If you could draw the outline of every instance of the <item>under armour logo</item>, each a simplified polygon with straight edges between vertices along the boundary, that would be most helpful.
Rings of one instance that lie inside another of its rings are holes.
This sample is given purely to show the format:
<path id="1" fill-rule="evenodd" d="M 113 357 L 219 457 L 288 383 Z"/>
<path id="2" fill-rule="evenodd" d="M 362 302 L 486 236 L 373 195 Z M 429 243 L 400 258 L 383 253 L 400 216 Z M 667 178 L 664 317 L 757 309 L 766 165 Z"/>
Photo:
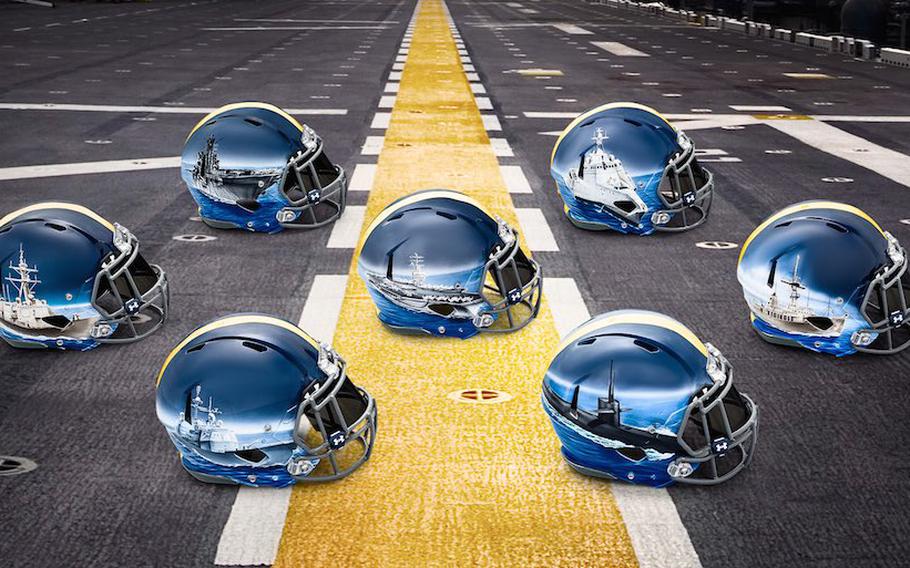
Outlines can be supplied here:
<path id="1" fill-rule="evenodd" d="M 329 444 L 331 448 L 337 450 L 344 446 L 346 440 L 344 432 L 337 431 L 329 435 Z"/>
<path id="2" fill-rule="evenodd" d="M 308 202 L 314 204 L 319 202 L 321 198 L 321 192 L 317 189 L 311 189 L 307 194 Z"/>
<path id="3" fill-rule="evenodd" d="M 507 295 L 507 299 L 510 304 L 516 304 L 520 302 L 522 298 L 521 290 L 516 288 L 509 291 Z"/>
<path id="4" fill-rule="evenodd" d="M 729 441 L 725 438 L 720 438 L 713 441 L 712 444 L 712 453 L 721 455 L 726 452 L 729 448 Z"/>
<path id="5" fill-rule="evenodd" d="M 132 315 L 136 314 L 140 309 L 141 305 L 141 301 L 135 298 L 131 298 L 125 302 L 124 307 L 128 315 Z"/>
<path id="6" fill-rule="evenodd" d="M 696 194 L 693 192 L 688 192 L 683 195 L 683 200 L 686 205 L 690 205 L 690 206 L 694 204 L 696 200 Z"/>
<path id="7" fill-rule="evenodd" d="M 895 311 L 890 314 L 889 319 L 892 326 L 898 326 L 902 325 L 905 321 L 905 314 L 901 311 Z"/>

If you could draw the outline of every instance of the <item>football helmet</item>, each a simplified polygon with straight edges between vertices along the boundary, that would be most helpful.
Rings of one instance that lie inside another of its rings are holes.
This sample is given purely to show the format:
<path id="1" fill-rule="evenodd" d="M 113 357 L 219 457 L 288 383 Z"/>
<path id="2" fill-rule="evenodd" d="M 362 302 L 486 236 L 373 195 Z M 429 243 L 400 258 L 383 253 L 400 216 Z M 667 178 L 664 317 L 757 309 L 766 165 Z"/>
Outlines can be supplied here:
<path id="1" fill-rule="evenodd" d="M 552 152 L 550 171 L 563 201 L 566 216 L 577 227 L 593 230 L 611 229 L 624 233 L 646 235 L 656 231 L 683 231 L 700 225 L 707 217 L 712 202 L 714 185 L 713 174 L 699 165 L 692 142 L 685 133 L 677 129 L 652 108 L 632 103 L 611 103 L 592 109 L 573 120 L 558 138 Z"/>
<path id="2" fill-rule="evenodd" d="M 664 315 L 648 311 L 624 310 L 599 315 L 578 327 L 564 339 L 544 378 L 542 403 L 562 444 L 562 456 L 579 473 L 663 488 L 675 482 L 708 485 L 725 482 L 746 467 L 752 458 L 758 431 L 758 407 L 734 386 L 731 365 L 716 348 L 699 340 L 694 333 L 679 322 Z"/>
<path id="3" fill-rule="evenodd" d="M 157 330 L 167 318 L 169 297 L 167 277 L 159 266 L 148 263 L 141 254 L 138 239 L 123 226 L 109 221 L 88 208 L 67 203 L 45 202 L 22 208 L 0 219 L 0 278 L 2 282 L 0 301 L 0 337 L 16 348 L 53 348 L 85 351 L 104 343 L 125 343 L 142 339 Z"/>
<path id="4" fill-rule="evenodd" d="M 756 228 L 744 243 L 739 258 L 737 275 L 751 313 L 752 325 L 761 338 L 773 343 L 803 347 L 818 352 L 844 356 L 858 351 L 881 354 L 896 353 L 910 346 L 910 276 L 906 251 L 893 235 L 884 230 L 868 214 L 853 206 L 831 201 L 807 201 L 787 207 L 773 214 Z"/>
<path id="5" fill-rule="evenodd" d="M 167 357 L 158 375 L 156 391 L 157 415 L 179 452 L 184 469 L 198 480 L 211 483 L 282 487 L 298 482 L 329 481 L 347 476 L 369 459 L 375 439 L 377 415 L 374 399 L 347 376 L 345 361 L 325 343 L 319 343 L 295 325 L 284 320 L 262 314 L 237 314 L 218 319 L 191 332 Z"/>
<path id="6" fill-rule="evenodd" d="M 365 241 L 359 257 L 358 270 L 378 308 L 378 316 L 382 323 L 396 331 L 467 338 L 481 331 L 496 332 L 514 331 L 525 326 L 537 315 L 540 304 L 542 279 L 539 265 L 521 250 L 517 232 L 501 219 L 491 217 L 477 201 L 461 193 L 448 190 L 429 190 L 415 193 L 393 202 L 380 212 L 367 229 Z"/>
<path id="7" fill-rule="evenodd" d="M 247 102 L 226 105 L 204 117 L 191 131 L 185 143 L 181 163 L 181 175 L 198 206 L 199 215 L 204 222 L 212 227 L 224 229 L 236 228 L 269 233 L 278 232 L 285 228 L 314 228 L 334 222 L 343 212 L 346 201 L 347 182 L 344 170 L 330 161 L 323 151 L 323 141 L 310 127 L 303 125 L 280 108 L 264 103 Z"/>

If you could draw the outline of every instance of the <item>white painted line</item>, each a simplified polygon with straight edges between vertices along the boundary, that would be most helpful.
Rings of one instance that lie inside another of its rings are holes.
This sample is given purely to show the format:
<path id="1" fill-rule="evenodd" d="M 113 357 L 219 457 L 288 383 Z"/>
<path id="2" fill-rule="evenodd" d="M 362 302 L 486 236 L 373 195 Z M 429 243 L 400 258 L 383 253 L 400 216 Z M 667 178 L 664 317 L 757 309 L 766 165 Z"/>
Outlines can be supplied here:
<path id="1" fill-rule="evenodd" d="M 590 42 L 594 45 L 617 56 L 638 57 L 650 57 L 649 55 L 619 42 L 610 42 L 602 41 L 600 42 Z"/>
<path id="2" fill-rule="evenodd" d="M 210 27 L 198 28 L 202 31 L 285 31 L 326 30 L 383 30 L 388 29 L 387 26 L 250 26 L 248 27 Z"/>
<path id="3" fill-rule="evenodd" d="M 565 33 L 572 35 L 593 35 L 593 32 L 580 27 L 574 24 L 560 23 L 562 24 L 553 24 L 553 27 Z"/>
<path id="4" fill-rule="evenodd" d="M 400 71 L 393 71 L 389 73 L 388 80 L 391 81 L 400 81 L 402 77 L 402 72 Z"/>
<path id="5" fill-rule="evenodd" d="M 472 93 L 477 94 L 485 94 L 486 90 L 483 84 L 479 83 L 469 83 Z"/>
<path id="6" fill-rule="evenodd" d="M 389 112 L 378 112 L 375 113 L 370 126 L 371 129 L 387 129 L 390 123 L 391 113 Z"/>
<path id="7" fill-rule="evenodd" d="M 180 166 L 180 157 L 164 157 L 160 158 L 147 158 L 73 163 L 19 166 L 0 168 L 0 181 L 86 174 L 93 174 L 156 169 L 176 168 Z"/>
<path id="8" fill-rule="evenodd" d="M 343 214 L 333 225 L 331 233 L 327 244 L 327 248 L 355 248 L 358 242 L 361 228 L 363 224 L 366 210 L 366 206 L 355 206 L 347 205 Z"/>
<path id="9" fill-rule="evenodd" d="M 488 97 L 475 97 L 476 104 L 479 110 L 492 110 L 493 108 L 491 101 Z"/>
<path id="10" fill-rule="evenodd" d="M 398 24 L 398 21 L 382 20 L 342 20 L 310 19 L 271 18 L 233 18 L 237 22 L 255 22 L 278 23 L 332 23 L 355 24 Z"/>
<path id="11" fill-rule="evenodd" d="M 367 136 L 361 150 L 361 155 L 379 155 L 382 149 L 384 142 L 384 136 Z"/>
<path id="12" fill-rule="evenodd" d="M 66 111 L 106 112 L 123 113 L 152 113 L 175 114 L 199 114 L 203 115 L 214 111 L 217 107 L 153 106 L 111 105 L 76 104 L 38 103 L 0 103 L 0 110 L 43 110 Z M 347 115 L 347 109 L 338 109 L 286 108 L 287 113 L 298 115 Z"/>
<path id="13" fill-rule="evenodd" d="M 223 566 L 246 565 L 272 565 L 275 561 L 281 538 L 291 495 L 292 487 L 280 489 L 240 487 L 229 517 L 223 529 L 216 553 L 215 564 Z M 347 284 L 347 275 L 316 275 L 300 317 L 298 325 L 315 338 L 332 342 Z"/>
<path id="14" fill-rule="evenodd" d="M 377 164 L 356 164 L 348 189 L 351 191 L 364 191 L 368 192 L 372 190 L 374 180 L 377 169 Z"/>
<path id="15" fill-rule="evenodd" d="M 500 171 L 509 193 L 531 194 L 532 190 L 528 181 L 521 167 L 517 165 L 500 165 Z"/>
<path id="16" fill-rule="evenodd" d="M 811 118 L 826 122 L 861 122 L 865 123 L 869 122 L 874 123 L 910 123 L 910 116 L 868 116 L 846 115 L 812 115 Z"/>
<path id="17" fill-rule="evenodd" d="M 868 169 L 905 186 L 910 188 L 910 156 L 884 147 L 825 123 L 812 120 L 768 120 L 763 123 L 793 137 L 805 144 Z"/>
<path id="18" fill-rule="evenodd" d="M 490 138 L 490 143 L 493 149 L 495 157 L 513 157 L 514 154 L 507 140 L 503 138 Z"/>
<path id="19" fill-rule="evenodd" d="M 463 70 L 466 72 L 475 72 L 476 70 L 474 65 L 470 64 L 463 64 Z"/>
<path id="20" fill-rule="evenodd" d="M 402 71 L 404 68 L 404 63 L 397 62 L 393 64 L 392 69 L 396 71 Z"/>
<path id="21" fill-rule="evenodd" d="M 465 74 L 468 81 L 471 82 L 480 82 L 480 79 L 478 74 L 474 72 L 466 72 Z"/>
<path id="22" fill-rule="evenodd" d="M 772 105 L 767 106 L 757 105 L 729 105 L 729 108 L 737 111 L 748 112 L 789 112 L 792 110 L 786 106 Z"/>
<path id="23" fill-rule="evenodd" d="M 395 103 L 396 97 L 395 95 L 385 95 L 380 98 L 378 108 L 393 108 Z"/>
<path id="24" fill-rule="evenodd" d="M 495 114 L 482 114 L 481 116 L 482 120 L 485 130 L 490 131 L 501 131 L 502 127 L 498 118 Z"/>
<path id="25" fill-rule="evenodd" d="M 525 242 L 531 251 L 540 251 L 547 252 L 560 251 L 552 232 L 541 210 L 537 208 L 516 208 L 516 214 L 520 223 Z"/>
<path id="26" fill-rule="evenodd" d="M 390 81 L 385 84 L 384 88 L 384 92 L 389 93 L 398 93 L 399 89 L 400 83 L 396 82 L 392 82 Z"/>
<path id="27" fill-rule="evenodd" d="M 673 502 L 667 490 L 616 482 L 609 485 L 618 506 L 641 568 L 659 568 L 667 566 L 678 568 L 701 568 L 701 563 Z M 546 282 L 546 295 L 559 335 L 563 337 L 576 327 L 589 319 L 590 315 L 574 279 L 549 277 Z"/>

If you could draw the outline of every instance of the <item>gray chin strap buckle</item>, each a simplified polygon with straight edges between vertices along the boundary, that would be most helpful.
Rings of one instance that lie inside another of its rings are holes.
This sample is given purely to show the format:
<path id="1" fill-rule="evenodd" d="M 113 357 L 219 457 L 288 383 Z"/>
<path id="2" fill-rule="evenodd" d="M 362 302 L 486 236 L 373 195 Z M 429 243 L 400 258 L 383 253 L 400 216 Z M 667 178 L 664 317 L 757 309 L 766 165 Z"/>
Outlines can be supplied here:
<path id="1" fill-rule="evenodd" d="M 295 458 L 288 462 L 286 468 L 290 475 L 297 477 L 301 476 L 305 476 L 311 473 L 318 465 L 318 460 L 314 460 L 301 457 L 299 458 Z"/>
<path id="2" fill-rule="evenodd" d="M 483 313 L 478 315 L 473 318 L 473 324 L 478 328 L 486 328 L 491 326 L 495 321 L 492 314 L 487 313 Z"/>
<path id="3" fill-rule="evenodd" d="M 680 460 L 675 460 L 668 465 L 667 470 L 668 474 L 673 478 L 684 478 L 690 476 L 695 470 L 689 462 Z"/>

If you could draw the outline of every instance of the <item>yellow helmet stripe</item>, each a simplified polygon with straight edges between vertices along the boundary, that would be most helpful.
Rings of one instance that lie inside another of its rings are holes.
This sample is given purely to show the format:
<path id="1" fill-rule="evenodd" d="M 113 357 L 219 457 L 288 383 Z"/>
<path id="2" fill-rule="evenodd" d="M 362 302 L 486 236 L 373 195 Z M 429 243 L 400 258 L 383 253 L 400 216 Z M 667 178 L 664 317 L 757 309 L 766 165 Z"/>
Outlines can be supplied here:
<path id="1" fill-rule="evenodd" d="M 831 201 L 818 200 L 805 202 L 789 206 L 774 214 L 756 227 L 746 240 L 741 249 L 738 262 L 741 262 L 749 245 L 758 234 L 770 225 L 779 219 L 785 216 L 793 213 L 813 210 L 830 209 L 851 213 L 867 221 L 875 227 L 880 233 L 884 234 L 884 232 L 877 222 L 866 213 L 858 208 L 847 204 Z"/>
<path id="2" fill-rule="evenodd" d="M 638 312 L 628 312 L 608 316 L 588 322 L 577 328 L 563 339 L 559 347 L 559 352 L 574 342 L 591 333 L 600 331 L 611 326 L 626 324 L 638 324 L 649 325 L 666 329 L 676 333 L 688 341 L 707 357 L 708 353 L 706 346 L 694 333 L 681 323 L 669 317 L 658 314 Z"/>
<path id="3" fill-rule="evenodd" d="M 284 320 L 275 317 L 260 315 L 240 315 L 227 317 L 215 321 L 196 329 L 175 347 L 167 357 L 156 379 L 156 388 L 160 383 L 164 373 L 175 356 L 187 345 L 195 339 L 208 332 L 233 325 L 252 323 L 259 323 L 279 327 L 292 332 L 299 336 L 315 347 L 319 346 L 318 342 L 298 327 Z"/>
<path id="4" fill-rule="evenodd" d="M 563 131 L 558 137 L 551 153 L 551 166 L 557 150 L 562 141 L 572 129 L 592 115 L 608 110 L 616 108 L 629 108 L 641 110 L 652 113 L 666 122 L 669 127 L 676 131 L 676 127 L 665 117 L 659 112 L 651 107 L 637 103 L 625 102 L 614 102 L 605 104 L 585 112 L 575 118 Z"/>
<path id="5" fill-rule="evenodd" d="M 285 111 L 278 107 L 268 103 L 256 102 L 242 102 L 225 105 L 208 114 L 194 126 L 187 136 L 187 140 L 204 124 L 217 115 L 221 113 L 233 110 L 245 108 L 253 108 L 269 110 L 278 114 L 293 124 L 298 130 L 303 131 L 302 125 L 292 116 Z"/>
<path id="6" fill-rule="evenodd" d="M 0 221 L 0 227 L 4 226 L 22 215 L 32 212 L 53 209 L 60 209 L 77 212 L 90 218 L 107 228 L 113 233 L 116 230 L 113 224 L 93 211 L 83 206 L 74 204 L 59 202 L 44 202 L 31 205 L 20 209 L 6 215 Z"/>
<path id="7" fill-rule="evenodd" d="M 483 206 L 476 200 L 462 193 L 450 190 L 431 190 L 417 193 L 404 198 L 388 206 L 378 214 L 368 227 L 364 238 L 366 238 L 385 220 L 403 207 L 431 199 L 438 198 L 447 198 L 467 203 L 476 207 L 482 211 L 486 212 Z"/>

